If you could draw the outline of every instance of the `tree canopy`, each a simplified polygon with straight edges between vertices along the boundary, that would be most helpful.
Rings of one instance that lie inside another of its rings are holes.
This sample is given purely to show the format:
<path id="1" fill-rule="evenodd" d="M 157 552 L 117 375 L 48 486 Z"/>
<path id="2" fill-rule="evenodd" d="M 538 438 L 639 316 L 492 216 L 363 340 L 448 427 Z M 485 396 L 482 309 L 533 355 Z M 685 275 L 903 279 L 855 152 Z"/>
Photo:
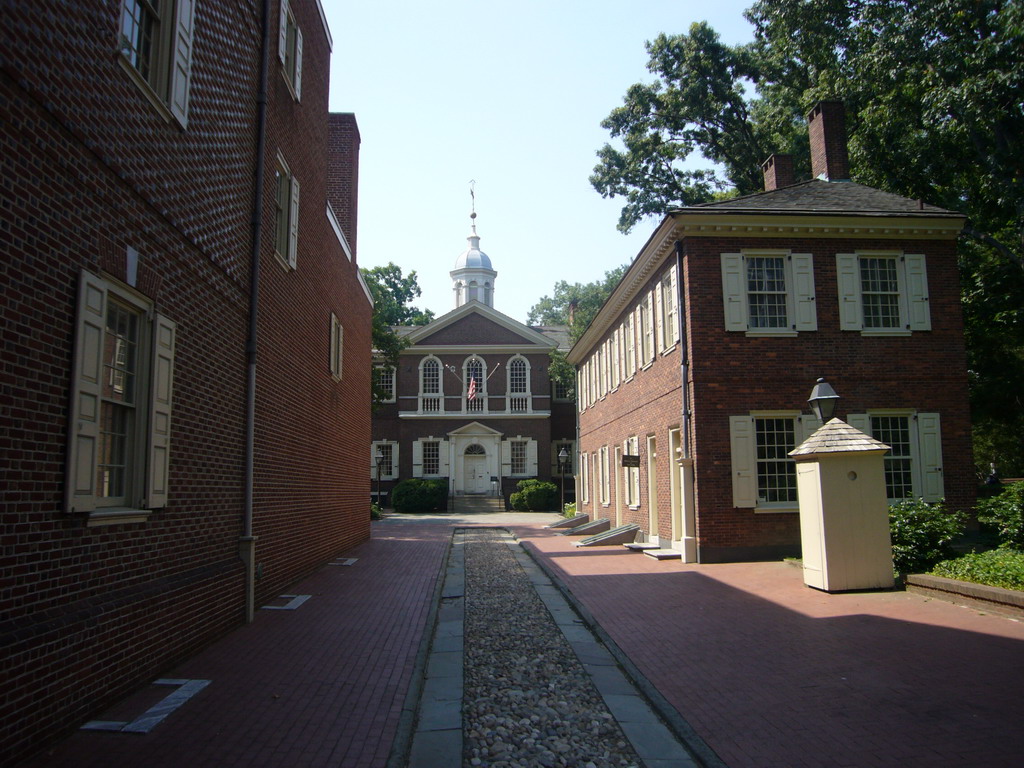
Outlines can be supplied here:
<path id="1" fill-rule="evenodd" d="M 414 326 L 427 324 L 435 317 L 431 310 L 421 310 L 411 305 L 412 301 L 421 294 L 415 270 L 404 276 L 401 268 L 393 263 L 383 266 L 379 266 L 368 269 L 359 268 L 374 300 L 374 307 L 372 319 L 372 342 L 376 361 L 391 369 L 397 367 L 399 353 L 408 345 L 394 330 L 393 326 Z M 380 368 L 375 366 L 372 379 L 374 408 L 378 407 L 386 395 L 380 386 L 379 377 Z"/>
<path id="2" fill-rule="evenodd" d="M 532 325 L 569 325 L 571 342 L 577 341 L 586 329 L 605 301 L 617 285 L 628 268 L 627 264 L 606 272 L 603 279 L 585 284 L 560 281 L 555 284 L 553 295 L 542 297 L 529 311 L 527 322 Z"/>
<path id="3" fill-rule="evenodd" d="M 851 174 L 855 181 L 966 214 L 970 218 L 959 246 L 976 452 L 979 465 L 1001 460 L 1003 471 L 1024 472 L 1024 258 L 1024 2 L 1006 0 L 756 0 L 744 15 L 754 26 L 753 42 L 727 46 L 707 23 L 694 23 L 686 34 L 661 35 L 646 44 L 653 81 L 634 84 L 602 124 L 615 143 L 602 147 L 590 182 L 603 197 L 624 199 L 618 228 L 627 232 L 645 217 L 726 194 L 747 194 L 762 190 L 760 163 L 773 153 L 793 154 L 798 179 L 810 177 L 805 114 L 820 100 L 840 100 L 846 106 Z"/>

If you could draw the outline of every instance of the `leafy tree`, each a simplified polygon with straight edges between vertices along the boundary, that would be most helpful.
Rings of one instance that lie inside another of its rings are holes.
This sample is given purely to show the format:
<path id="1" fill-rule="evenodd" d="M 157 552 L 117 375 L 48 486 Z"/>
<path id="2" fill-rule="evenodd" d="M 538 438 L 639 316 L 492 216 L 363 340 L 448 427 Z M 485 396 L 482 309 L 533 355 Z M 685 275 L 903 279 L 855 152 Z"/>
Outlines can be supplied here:
<path id="1" fill-rule="evenodd" d="M 585 284 L 560 281 L 555 284 L 553 296 L 544 296 L 530 309 L 527 320 L 530 325 L 564 325 L 569 326 L 571 342 L 577 341 L 621 279 L 628 268 L 628 264 L 606 272 L 603 279 Z"/>
<path id="2" fill-rule="evenodd" d="M 415 270 L 404 277 L 401 268 L 393 263 L 386 265 L 360 270 L 374 300 L 372 341 L 376 359 L 387 367 L 397 368 L 399 353 L 408 346 L 407 342 L 395 332 L 394 326 L 426 325 L 435 317 L 431 310 L 421 310 L 411 305 L 412 300 L 421 295 Z M 373 408 L 377 409 L 386 396 L 378 381 L 379 369 L 374 367 L 372 387 Z"/>
<path id="3" fill-rule="evenodd" d="M 985 469 L 997 445 L 1001 474 L 1024 474 L 1024 206 L 1024 2 L 1006 0 L 757 0 L 745 14 L 754 27 L 754 41 L 744 45 L 726 46 L 706 23 L 694 24 L 685 35 L 661 35 L 647 45 L 654 82 L 635 84 L 602 124 L 618 144 L 601 147 L 591 183 L 602 196 L 625 198 L 618 228 L 627 232 L 646 216 L 713 199 L 725 189 L 743 195 L 761 190 L 759 163 L 773 152 L 793 154 L 798 176 L 809 176 L 805 113 L 819 100 L 842 100 L 846 106 L 851 176 L 864 184 L 964 213 L 970 218 L 960 245 L 964 307 L 976 442 Z"/>

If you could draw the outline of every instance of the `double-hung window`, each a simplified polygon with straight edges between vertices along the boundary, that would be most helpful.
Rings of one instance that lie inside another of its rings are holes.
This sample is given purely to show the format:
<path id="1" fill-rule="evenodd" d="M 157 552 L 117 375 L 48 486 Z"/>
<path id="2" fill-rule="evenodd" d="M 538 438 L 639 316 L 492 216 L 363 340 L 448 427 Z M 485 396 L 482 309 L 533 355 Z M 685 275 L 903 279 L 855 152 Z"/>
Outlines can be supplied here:
<path id="1" fill-rule="evenodd" d="M 527 471 L 527 445 L 526 441 L 518 440 L 513 440 L 510 445 L 511 451 L 511 474 L 516 475 L 524 475 Z"/>
<path id="2" fill-rule="evenodd" d="M 331 375 L 336 380 L 341 380 L 343 371 L 344 347 L 344 328 L 339 318 L 333 313 L 331 313 L 330 320 L 330 354 L 329 359 Z"/>
<path id="3" fill-rule="evenodd" d="M 145 510 L 167 505 L 174 351 L 176 326 L 171 320 L 153 311 L 152 305 L 132 290 L 84 271 L 80 283 L 73 376 L 66 495 L 66 511 L 90 514 L 90 524 L 145 520 Z"/>
<path id="4" fill-rule="evenodd" d="M 167 119 L 174 118 L 184 127 L 188 117 L 193 39 L 194 8 L 195 0 L 122 0 L 119 39 L 119 47 L 122 63 L 146 96 Z"/>
<path id="5" fill-rule="evenodd" d="M 795 463 L 788 454 L 817 428 L 818 422 L 813 417 L 796 413 L 767 413 L 730 417 L 731 468 L 734 506 L 740 508 L 755 508 L 762 511 L 796 511 L 798 506 Z"/>
<path id="6" fill-rule="evenodd" d="M 652 302 L 653 293 L 646 293 L 641 301 L 637 316 L 637 329 L 641 346 L 641 356 L 640 364 L 643 368 L 654 360 L 654 331 L 653 322 L 654 318 Z"/>
<path id="7" fill-rule="evenodd" d="M 274 241 L 276 254 L 284 264 L 293 269 L 297 267 L 297 246 L 299 222 L 299 181 L 292 174 L 282 155 L 279 152 L 275 175 L 275 234 Z"/>
<path id="8" fill-rule="evenodd" d="M 813 257 L 809 254 L 793 254 L 782 251 L 746 251 L 742 253 L 726 253 L 721 255 L 725 324 L 727 331 L 742 331 L 752 335 L 790 335 L 802 331 L 817 330 L 813 265 Z"/>
<path id="9" fill-rule="evenodd" d="M 296 101 L 300 100 L 301 96 L 303 40 L 301 30 L 298 26 L 289 0 L 281 0 L 279 23 L 279 32 L 278 53 L 282 68 L 282 73 L 287 84 Z"/>
<path id="10" fill-rule="evenodd" d="M 840 308 L 840 326 L 842 330 L 860 331 L 866 335 L 906 335 L 914 331 L 930 330 L 931 326 L 925 256 L 918 254 L 904 254 L 896 252 L 863 252 L 855 254 L 837 254 L 837 273 Z"/>
<path id="11" fill-rule="evenodd" d="M 598 452 L 598 476 L 600 495 L 600 502 L 604 505 L 608 505 L 610 501 L 609 451 L 608 446 L 602 446 Z"/>
<path id="12" fill-rule="evenodd" d="M 420 367 L 419 409 L 420 413 L 440 413 L 443 409 L 443 395 L 441 373 L 441 362 L 436 358 L 430 357 L 423 360 Z"/>
<path id="13" fill-rule="evenodd" d="M 658 286 L 660 301 L 660 346 L 662 350 L 669 350 L 679 339 L 679 329 L 677 321 L 677 305 L 676 271 L 674 265 L 663 276 Z"/>
<path id="14" fill-rule="evenodd" d="M 396 400 L 395 377 L 395 368 L 384 365 L 375 365 L 374 372 L 375 383 L 381 394 L 382 402 L 392 403 Z"/>
<path id="15" fill-rule="evenodd" d="M 911 497 L 919 497 L 929 502 L 941 500 L 944 496 L 940 420 L 939 414 L 908 411 L 876 411 L 847 415 L 848 423 L 890 447 L 890 451 L 883 457 L 887 496 L 891 502 Z"/>
<path id="16" fill-rule="evenodd" d="M 507 384 L 508 393 L 507 398 L 507 410 L 512 413 L 527 413 L 531 411 L 531 402 L 529 382 L 529 365 L 525 358 L 517 356 L 510 360 L 507 370 L 508 379 Z"/>
<path id="17" fill-rule="evenodd" d="M 640 470 L 638 466 L 623 467 L 623 480 L 627 505 L 634 508 L 638 507 L 640 502 Z M 638 437 L 632 436 L 623 443 L 623 454 L 639 458 L 639 444 Z"/>
<path id="18" fill-rule="evenodd" d="M 538 472 L 538 442 L 534 439 L 518 436 L 501 442 L 501 463 L 503 476 L 535 477 Z"/>
<path id="19" fill-rule="evenodd" d="M 392 480 L 398 478 L 398 471 L 399 447 L 397 443 L 386 441 L 373 441 L 371 445 L 371 456 L 370 460 L 371 480 L 377 480 L 379 471 L 379 480 Z"/>

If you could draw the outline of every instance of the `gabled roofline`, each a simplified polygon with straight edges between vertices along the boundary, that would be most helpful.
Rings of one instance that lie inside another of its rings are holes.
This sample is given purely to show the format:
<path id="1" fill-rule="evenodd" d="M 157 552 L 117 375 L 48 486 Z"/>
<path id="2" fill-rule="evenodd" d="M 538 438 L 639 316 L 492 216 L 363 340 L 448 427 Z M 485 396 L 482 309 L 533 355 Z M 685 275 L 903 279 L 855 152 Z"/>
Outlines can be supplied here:
<path id="1" fill-rule="evenodd" d="M 481 302 L 472 300 L 425 325 L 421 326 L 404 336 L 412 345 L 416 345 L 421 340 L 451 325 L 466 316 L 475 313 L 480 315 L 542 347 L 552 349 L 557 347 L 557 343 L 548 337 Z"/>

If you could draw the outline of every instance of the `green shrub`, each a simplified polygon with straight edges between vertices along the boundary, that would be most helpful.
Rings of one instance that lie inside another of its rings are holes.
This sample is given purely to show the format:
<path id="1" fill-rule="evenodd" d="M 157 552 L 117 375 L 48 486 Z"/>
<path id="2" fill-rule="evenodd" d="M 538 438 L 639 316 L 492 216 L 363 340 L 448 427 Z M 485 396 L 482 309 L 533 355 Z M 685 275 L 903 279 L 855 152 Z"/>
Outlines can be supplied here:
<path id="1" fill-rule="evenodd" d="M 375 503 L 371 503 L 370 510 L 370 514 L 371 520 L 378 520 L 383 519 L 383 513 L 382 509 L 380 505 L 374 502 Z"/>
<path id="2" fill-rule="evenodd" d="M 988 499 L 980 500 L 977 505 L 979 521 L 996 527 L 1001 546 L 1024 551 L 1024 482 L 1017 482 L 1006 487 L 1001 494 Z"/>
<path id="3" fill-rule="evenodd" d="M 1024 552 L 1003 548 L 980 553 L 968 554 L 958 558 L 938 563 L 932 571 L 934 575 L 986 585 L 1018 590 L 1024 590 Z"/>
<path id="4" fill-rule="evenodd" d="M 577 513 L 576 502 L 565 503 L 562 511 L 563 517 L 570 518 L 574 517 Z"/>
<path id="5" fill-rule="evenodd" d="M 557 508 L 558 488 L 554 483 L 540 481 L 535 479 L 521 480 L 517 485 L 518 490 L 510 495 L 510 503 L 513 509 L 520 511 L 549 511 Z"/>
<path id="6" fill-rule="evenodd" d="M 964 514 L 957 512 L 948 512 L 941 502 L 930 504 L 920 499 L 906 499 L 888 507 L 895 570 L 899 573 L 920 573 L 928 571 L 935 563 L 953 556 L 949 543 L 963 533 L 965 522 Z"/>
<path id="7" fill-rule="evenodd" d="M 399 482 L 395 487 L 392 493 L 392 505 L 395 511 L 404 513 L 436 511 L 444 509 L 447 505 L 448 483 L 447 479 L 431 479 L 411 478 Z"/>

